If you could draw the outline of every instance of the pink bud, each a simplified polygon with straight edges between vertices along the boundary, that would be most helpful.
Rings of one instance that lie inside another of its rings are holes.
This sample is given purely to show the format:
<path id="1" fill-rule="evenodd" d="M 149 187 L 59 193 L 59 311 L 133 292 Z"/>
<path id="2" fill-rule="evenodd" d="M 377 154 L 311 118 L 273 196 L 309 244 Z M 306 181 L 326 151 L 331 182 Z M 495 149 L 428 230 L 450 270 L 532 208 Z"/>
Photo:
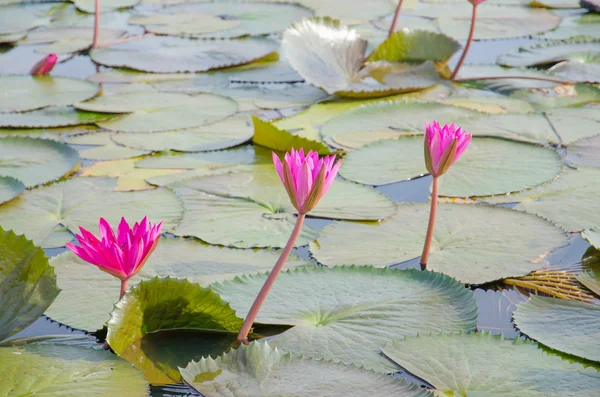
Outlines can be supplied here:
<path id="1" fill-rule="evenodd" d="M 57 62 L 58 58 L 56 54 L 49 54 L 34 65 L 30 72 L 31 75 L 38 76 L 45 75 L 49 73 L 53 68 Z"/>
<path id="2" fill-rule="evenodd" d="M 466 133 L 459 126 L 458 128 L 453 124 L 441 126 L 435 120 L 430 124 L 426 123 L 424 139 L 424 147 L 426 167 L 428 171 L 432 176 L 437 177 L 445 173 L 458 159 L 466 149 L 472 139 L 472 135 Z"/>

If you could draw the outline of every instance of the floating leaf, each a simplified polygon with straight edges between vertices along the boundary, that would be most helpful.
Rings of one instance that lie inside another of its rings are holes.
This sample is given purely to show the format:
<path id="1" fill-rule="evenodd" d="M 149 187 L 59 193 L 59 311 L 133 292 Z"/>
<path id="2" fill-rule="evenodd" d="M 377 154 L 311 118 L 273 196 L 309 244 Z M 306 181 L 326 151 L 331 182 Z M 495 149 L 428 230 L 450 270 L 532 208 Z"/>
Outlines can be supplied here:
<path id="1" fill-rule="evenodd" d="M 257 251 L 233 249 L 212 246 L 193 240 L 184 239 L 162 238 L 140 273 L 129 281 L 130 288 L 143 280 L 148 280 L 158 277 L 169 277 L 186 278 L 189 282 L 206 285 L 214 281 L 221 281 L 240 275 L 254 272 L 271 270 L 279 255 L 279 251 L 261 250 Z M 63 291 L 46 312 L 46 315 L 59 322 L 75 328 L 92 331 L 102 328 L 108 319 L 111 311 L 119 296 L 119 281 L 110 275 L 100 271 L 95 267 L 82 260 L 69 251 L 50 259 L 56 271 L 58 285 Z M 312 263 L 293 255 L 286 262 L 285 268 L 312 266 Z M 79 307 L 85 307 L 86 311 L 81 311 Z M 73 306 L 74 300 L 80 303 Z M 91 229 L 95 233 L 97 229 Z"/>
<path id="2" fill-rule="evenodd" d="M 17 178 L 23 182 L 26 187 L 31 187 L 59 179 L 65 175 L 76 170 L 79 166 L 79 156 L 75 150 L 64 144 L 56 141 L 43 139 L 36 139 L 25 137 L 2 137 L 0 141 L 0 175 Z"/>
<path id="3" fill-rule="evenodd" d="M 124 160 L 118 160 L 98 162 L 82 170 L 81 176 L 95 176 L 117 178 L 117 182 L 115 187 L 115 191 L 132 191 L 153 189 L 155 186 L 148 184 L 145 180 L 149 178 L 175 174 L 182 172 L 182 170 L 156 169 L 144 169 L 135 167 L 136 159 L 126 159 Z"/>
<path id="4" fill-rule="evenodd" d="M 114 67 L 125 67 L 147 72 L 164 73 L 187 72 L 200 72 L 218 68 L 246 64 L 267 56 L 277 50 L 277 43 L 269 39 L 257 38 L 249 38 L 241 40 L 235 40 L 205 41 L 171 37 L 150 37 L 110 47 L 93 49 L 90 54 L 93 61 L 102 65 Z"/>
<path id="5" fill-rule="evenodd" d="M 418 397 L 429 397 L 431 393 L 414 385 L 410 386 L 400 379 L 370 372 L 354 367 L 328 361 L 306 359 L 286 354 L 264 342 L 256 342 L 247 346 L 243 345 L 215 359 L 208 357 L 196 362 L 192 361 L 184 368 L 179 369 L 186 383 L 205 396 L 212 397 L 233 395 L 241 393 L 264 396 L 305 395 L 320 397 L 339 395 L 351 395 L 357 397 L 372 396 L 373 390 L 377 390 L 378 396 Z"/>
<path id="6" fill-rule="evenodd" d="M 122 216 L 134 220 L 139 220 L 148 215 L 151 221 L 156 222 L 165 221 L 165 232 L 178 224 L 183 214 L 182 204 L 169 190 L 161 188 L 149 191 L 128 193 L 114 192 L 116 180 L 105 178 L 78 178 L 29 191 L 0 206 L 0 224 L 17 232 L 24 234 L 36 244 L 46 248 L 60 247 L 74 238 L 72 232 L 78 232 L 80 225 L 90 231 L 98 228 L 98 218 L 103 217 L 111 223 L 117 223 Z"/>
<path id="7" fill-rule="evenodd" d="M 49 343 L 40 343 L 22 346 L 6 347 L 0 348 L 0 365 L 3 369 L 3 380 L 0 386 L 0 394 L 5 396 L 16 395 L 58 395 L 66 397 L 75 397 L 85 395 L 108 395 L 116 397 L 147 397 L 149 388 L 141 373 L 134 369 L 128 364 L 109 352 L 98 349 Z"/>
<path id="8" fill-rule="evenodd" d="M 316 15 L 323 17 L 330 17 L 353 22 L 358 21 L 369 21 L 386 15 L 393 12 L 395 7 L 394 3 L 387 0 L 371 0 L 368 7 L 364 7 L 364 3 L 360 0 L 329 0 L 325 1 L 319 0 L 298 0 L 299 3 L 314 10 Z M 410 3 L 407 0 L 407 5 Z"/>
<path id="9" fill-rule="evenodd" d="M 323 155 L 331 154 L 331 151 L 322 143 L 291 134 L 289 131 L 282 130 L 267 122 L 263 121 L 254 115 L 252 119 L 254 127 L 254 135 L 252 139 L 254 143 L 276 151 L 285 152 L 290 151 L 293 147 L 297 150 L 303 149 L 307 152 L 311 150 Z"/>
<path id="10" fill-rule="evenodd" d="M 556 78 L 553 75 L 545 71 L 535 69 L 515 68 L 507 68 L 496 65 L 463 65 L 457 77 L 459 79 L 469 79 L 471 83 L 484 88 L 502 93 L 507 94 L 519 89 L 536 88 L 547 88 L 556 86 L 558 83 L 549 81 L 530 79 L 521 79 L 517 78 L 507 79 L 477 79 L 482 77 L 499 76 L 518 76 L 548 78 Z"/>
<path id="11" fill-rule="evenodd" d="M 594 361 L 600 361 L 600 348 L 594 342 L 600 334 L 600 305 L 592 303 L 578 302 L 532 295 L 527 302 L 519 304 L 514 314 L 515 324 L 524 334 L 553 349 L 566 353 Z"/>
<path id="12" fill-rule="evenodd" d="M 26 39 L 21 41 L 20 44 L 48 44 L 36 49 L 36 52 L 62 54 L 82 51 L 91 47 L 93 39 L 93 29 L 89 28 L 75 27 L 66 27 L 64 28 L 52 28 L 40 30 L 36 30 L 27 35 Z M 109 29 L 99 29 L 99 42 L 111 42 L 126 36 L 127 32 L 123 30 Z"/>
<path id="13" fill-rule="evenodd" d="M 82 148 L 78 149 L 81 158 L 89 160 L 103 161 L 124 159 L 141 156 L 152 152 L 149 151 L 139 150 L 115 144 L 111 139 L 111 133 L 100 132 L 91 134 L 80 135 L 66 139 L 69 144 L 73 145 L 94 146 L 91 148 Z"/>
<path id="14" fill-rule="evenodd" d="M 495 336 L 485 332 L 478 333 L 422 336 L 395 341 L 383 348 L 384 354 L 414 375 L 433 385 L 441 395 L 452 395 L 496 397 L 590 397 L 596 395 L 600 384 L 600 375 L 594 368 L 584 368 L 581 364 L 569 362 L 547 354 L 533 342 L 519 339 L 506 339 L 501 335 Z M 503 371 L 498 371 L 498 363 L 503 363 Z"/>
<path id="15" fill-rule="evenodd" d="M 24 184 L 20 180 L 10 177 L 0 177 L 0 205 L 12 199 L 22 193 L 25 189 Z"/>
<path id="16" fill-rule="evenodd" d="M 141 0 L 103 0 L 100 4 L 100 11 L 102 12 L 115 11 L 122 8 L 128 8 L 136 6 Z M 73 0 L 74 4 L 80 10 L 89 13 L 95 13 L 95 5 L 96 3 L 92 0 Z"/>
<path id="17" fill-rule="evenodd" d="M 600 135 L 589 138 L 585 138 L 574 142 L 567 147 L 567 155 L 565 158 L 565 162 L 574 167 L 587 167 L 585 166 L 600 168 Z M 600 127 L 599 123 L 597 127 Z M 596 131 L 600 132 L 600 130 Z"/>
<path id="18" fill-rule="evenodd" d="M 506 196 L 498 196 L 484 199 L 485 201 L 496 204 L 501 203 L 516 203 L 512 208 L 516 210 L 523 211 L 543 217 L 551 221 L 569 231 L 579 231 L 600 225 L 600 213 L 588 210 L 596 205 L 596 198 L 600 192 L 600 186 L 596 183 L 600 177 L 600 170 L 593 168 L 582 168 L 578 170 L 568 170 L 562 173 L 554 181 L 526 191 Z"/>
<path id="19" fill-rule="evenodd" d="M 396 372 L 398 368 L 379 354 L 379 348 L 394 338 L 432 332 L 453 332 L 473 330 L 475 326 L 477 308 L 471 291 L 455 280 L 441 274 L 408 270 L 377 269 L 372 267 L 345 266 L 329 268 L 321 267 L 307 269 L 299 269 L 282 272 L 273 286 L 257 317 L 256 323 L 295 325 L 290 329 L 268 341 L 285 351 L 308 357 L 339 361 L 345 364 L 361 365 L 367 369 L 379 372 Z M 245 315 L 267 275 L 259 274 L 234 279 L 211 287 L 241 315 Z"/>
<path id="20" fill-rule="evenodd" d="M 20 112 L 42 108 L 48 106 L 59 106 L 70 105 L 76 102 L 88 99 L 96 95 L 99 89 L 97 84 L 88 81 L 62 77 L 9 75 L 7 76 L 0 76 L 0 92 L 2 92 L 2 96 L 0 96 L 0 112 L 12 112 L 16 111 Z"/>
<path id="21" fill-rule="evenodd" d="M 481 284 L 512 276 L 523 276 L 534 270 L 544 268 L 544 257 L 554 249 L 567 244 L 566 234 L 549 222 L 534 216 L 526 216 L 506 208 L 475 205 L 439 204 L 431 250 L 431 256 L 427 265 L 428 269 L 445 273 L 467 284 Z M 404 204 L 399 207 L 397 215 L 378 224 L 365 224 L 346 222 L 337 222 L 324 227 L 318 240 L 310 245 L 311 252 L 317 261 L 326 265 L 346 264 L 388 266 L 403 262 L 420 256 L 426 231 L 424 227 L 429 217 L 429 204 Z"/>
<path id="22" fill-rule="evenodd" d="M 48 264 L 48 260 L 42 249 L 37 247 L 23 236 L 17 235 L 12 231 L 6 231 L 0 226 L 0 280 L 0 305 L 1 309 L 0 330 L 0 341 L 5 339 L 19 332 L 30 325 L 38 319 L 56 298 L 60 291 L 57 287 L 54 269 Z M 7 381 L 6 377 L 3 382 Z"/>
<path id="23" fill-rule="evenodd" d="M 581 15 L 565 18 L 558 28 L 552 31 L 548 32 L 542 36 L 545 39 L 567 39 L 578 36 L 586 36 L 600 38 L 600 15 L 596 14 L 588 13 Z"/>
<path id="24" fill-rule="evenodd" d="M 590 244 L 597 248 L 600 248 L 600 227 L 596 227 L 589 230 L 583 231 L 582 235 Z"/>
<path id="25" fill-rule="evenodd" d="M 37 128 L 60 127 L 75 126 L 89 124 L 112 119 L 117 114 L 87 112 L 79 111 L 72 107 L 50 107 L 42 109 L 21 113 L 0 113 L 0 127 L 21 128 Z"/>
<path id="26" fill-rule="evenodd" d="M 147 31 L 159 34 L 189 36 L 201 38 L 232 38 L 249 35 L 263 35 L 281 32 L 295 21 L 310 17 L 314 14 L 311 11 L 301 6 L 294 4 L 268 3 L 240 3 L 233 6 L 229 3 L 209 3 L 177 5 L 161 9 L 159 13 L 131 18 L 129 23 L 145 25 Z"/>
<path id="27" fill-rule="evenodd" d="M 2 7 L 2 12 L 0 15 L 0 35 L 13 34 L 26 31 L 42 25 L 48 24 L 51 21 L 37 7 L 33 6 L 15 5 L 17 6 Z"/>
<path id="28" fill-rule="evenodd" d="M 594 293 L 600 297 L 600 278 L 595 272 L 591 271 L 587 271 L 577 275 L 577 280 L 586 287 Z"/>
<path id="29" fill-rule="evenodd" d="M 600 89 L 594 87 L 588 84 L 578 84 L 574 85 L 561 85 L 550 88 L 542 89 L 524 89 L 514 92 L 510 97 L 528 101 L 539 111 L 553 110 L 559 108 L 585 105 L 591 103 L 596 103 L 600 102 Z"/>
<path id="30" fill-rule="evenodd" d="M 196 127 L 218 121 L 235 113 L 238 105 L 231 99 L 211 94 L 202 94 L 193 96 L 176 93 L 146 92 L 131 92 L 127 93 L 99 97 L 76 105 L 79 109 L 96 112 L 115 113 L 129 113 L 125 116 L 106 122 L 97 123 L 102 127 L 115 131 L 128 132 L 156 132 Z"/>
<path id="31" fill-rule="evenodd" d="M 452 96 L 443 100 L 442 103 L 448 105 L 460 107 L 484 113 L 493 114 L 530 113 L 534 111 L 534 109 L 528 102 L 518 99 L 503 97 L 471 97 L 467 96 L 463 97 L 457 96 Z"/>

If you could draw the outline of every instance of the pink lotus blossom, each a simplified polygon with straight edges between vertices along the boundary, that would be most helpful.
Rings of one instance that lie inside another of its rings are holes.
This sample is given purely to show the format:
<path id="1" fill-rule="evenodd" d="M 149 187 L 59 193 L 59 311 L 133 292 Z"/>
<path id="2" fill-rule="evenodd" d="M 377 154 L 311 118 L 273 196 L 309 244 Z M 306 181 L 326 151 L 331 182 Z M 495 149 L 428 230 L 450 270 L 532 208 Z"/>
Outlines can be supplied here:
<path id="1" fill-rule="evenodd" d="M 41 60 L 34 65 L 30 72 L 31 75 L 35 75 L 39 76 L 48 74 L 52 70 L 56 63 L 58 59 L 57 54 L 49 54 Z"/>
<path id="2" fill-rule="evenodd" d="M 101 218 L 99 224 L 101 240 L 85 229 L 80 227 L 81 235 L 75 235 L 81 246 L 66 243 L 67 247 L 82 259 L 96 266 L 101 270 L 125 281 L 139 273 L 149 256 L 157 246 L 161 232 L 162 222 L 158 224 L 150 223 L 145 216 L 142 221 L 131 228 L 124 218 L 121 219 L 116 236 L 107 220 Z"/>
<path id="3" fill-rule="evenodd" d="M 442 127 L 435 121 L 430 124 L 426 123 L 424 140 L 425 158 L 427 170 L 433 177 L 437 177 L 445 173 L 458 159 L 466 149 L 472 139 L 472 135 L 466 133 L 460 127 L 456 128 L 454 124 L 446 125 Z"/>
<path id="4" fill-rule="evenodd" d="M 274 164 L 282 182 L 287 192 L 292 203 L 300 214 L 305 214 L 312 210 L 328 190 L 336 176 L 341 163 L 340 161 L 335 163 L 336 156 L 326 156 L 320 159 L 317 152 L 310 151 L 305 157 L 303 149 L 297 151 L 292 148 L 291 152 L 285 154 L 284 160 L 283 164 L 275 153 L 272 154 Z"/>

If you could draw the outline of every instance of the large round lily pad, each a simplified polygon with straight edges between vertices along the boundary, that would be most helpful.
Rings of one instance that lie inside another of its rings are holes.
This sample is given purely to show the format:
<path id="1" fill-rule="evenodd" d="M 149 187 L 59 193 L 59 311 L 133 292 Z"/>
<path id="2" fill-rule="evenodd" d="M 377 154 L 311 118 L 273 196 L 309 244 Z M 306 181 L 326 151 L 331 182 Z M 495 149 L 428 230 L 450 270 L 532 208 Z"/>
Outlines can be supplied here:
<path id="1" fill-rule="evenodd" d="M 193 96 L 177 93 L 145 92 L 126 93 L 99 97 L 89 101 L 76 104 L 79 109 L 94 112 L 117 113 L 129 113 L 124 116 L 110 121 L 98 123 L 101 127 L 115 131 L 130 132 L 155 132 L 196 127 L 220 120 L 235 113 L 237 109 L 237 103 L 231 99 L 211 94 L 201 94 Z"/>
<path id="2" fill-rule="evenodd" d="M 509 209 L 475 205 L 439 204 L 428 269 L 445 273 L 465 283 L 480 284 L 513 276 L 523 276 L 534 270 L 544 267 L 544 257 L 552 250 L 567 243 L 567 236 L 561 229 L 542 219 L 534 216 L 525 216 Z M 429 213 L 429 204 L 406 204 L 399 207 L 397 215 L 376 225 L 345 222 L 339 222 L 326 226 L 317 241 L 310 246 L 311 252 L 318 261 L 326 265 L 350 264 L 388 266 L 419 257 L 423 247 Z"/>
<path id="3" fill-rule="evenodd" d="M 162 238 L 140 273 L 129 281 L 130 287 L 136 285 L 141 281 L 161 277 L 169 277 L 184 278 L 191 282 L 206 285 L 211 282 L 224 280 L 248 273 L 271 270 L 279 255 L 279 251 L 259 250 L 261 251 L 233 249 L 212 246 L 193 240 L 184 239 Z M 75 328 L 92 331 L 102 328 L 108 319 L 114 304 L 118 301 L 120 284 L 118 280 L 82 260 L 69 251 L 51 259 L 56 272 L 58 285 L 63 291 L 46 312 L 46 315 L 59 322 Z M 311 263 L 293 255 L 286 263 L 286 268 L 311 266 Z M 87 309 L 83 312 L 72 303 L 75 299 Z"/>
<path id="4" fill-rule="evenodd" d="M 396 372 L 399 368 L 381 356 L 379 349 L 394 338 L 432 332 L 455 332 L 472 330 L 475 326 L 477 308 L 471 291 L 455 280 L 442 274 L 412 270 L 379 269 L 372 267 L 343 266 L 330 268 L 295 269 L 281 273 L 266 299 L 257 318 L 256 323 L 293 325 L 294 327 L 270 340 L 273 345 L 296 354 L 308 357 L 328 359 L 356 365 L 380 372 Z M 212 285 L 213 289 L 241 316 L 246 315 L 267 274 L 258 274 Z"/>
<path id="5" fill-rule="evenodd" d="M 39 139 L 24 137 L 5 137 L 0 139 L 0 175 L 17 178 L 23 182 L 26 187 L 31 187 L 58 179 L 76 169 L 79 165 L 79 156 L 75 150 L 64 144 L 53 140 Z"/>
<path id="6" fill-rule="evenodd" d="M 96 95 L 99 89 L 97 84 L 89 81 L 63 77 L 7 75 L 8 76 L 0 76 L 0 112 L 24 111 L 37 109 L 49 106 L 59 106 L 70 105 L 76 102 L 88 99 Z"/>
<path id="7" fill-rule="evenodd" d="M 107 351 L 99 349 L 65 345 L 40 343 L 22 346 L 0 347 L 0 365 L 3 369 L 3 379 L 0 385 L 0 394 L 5 396 L 18 395 L 28 395 L 45 396 L 58 395 L 66 397 L 78 397 L 84 395 L 90 395 L 124 397 L 148 397 L 149 388 L 141 372 L 131 368 L 129 364 Z"/>
<path id="8" fill-rule="evenodd" d="M 0 177 L 0 205 L 5 202 L 10 200 L 22 193 L 25 189 L 25 185 L 20 180 L 10 177 Z"/>
<path id="9" fill-rule="evenodd" d="M 114 191 L 116 180 L 107 178 L 78 178 L 29 191 L 0 206 L 0 223 L 3 227 L 15 230 L 15 232 L 24 234 L 36 244 L 45 248 L 60 247 L 74 238 L 72 232 L 78 232 L 80 226 L 90 230 L 97 230 L 99 218 L 103 217 L 113 224 L 117 224 L 121 217 L 138 221 L 147 215 L 152 222 L 164 221 L 165 232 L 178 224 L 183 214 L 181 202 L 169 190 L 162 188 L 149 191 L 126 193 Z"/>
<path id="10" fill-rule="evenodd" d="M 542 147 L 490 138 L 474 138 L 468 149 L 452 167 L 450 171 L 440 179 L 440 195 L 458 197 L 481 196 L 508 193 L 526 189 L 543 183 L 556 177 L 561 169 L 561 161 L 555 152 Z M 351 152 L 345 158 L 339 173 L 345 178 L 361 183 L 377 185 L 402 181 L 427 173 L 424 162 L 422 137 L 402 137 L 397 139 L 380 141 Z"/>
<path id="11" fill-rule="evenodd" d="M 415 385 L 409 386 L 400 379 L 370 372 L 358 368 L 329 361 L 316 360 L 294 357 L 289 353 L 285 354 L 276 348 L 271 347 L 267 342 L 257 342 L 247 346 L 243 345 L 215 359 L 211 357 L 203 358 L 197 362 L 193 361 L 180 370 L 185 381 L 202 395 L 209 397 L 222 397 L 247 393 L 258 396 L 301 396 L 326 397 L 348 395 L 356 397 L 368 397 L 373 395 L 373 390 L 377 390 L 377 395 L 384 397 L 429 397 L 431 393 Z"/>
<path id="12" fill-rule="evenodd" d="M 600 335 L 600 305 L 589 303 L 551 298 L 532 295 L 528 302 L 519 304 L 514 314 L 515 324 L 524 334 L 553 349 L 566 353 L 595 361 L 600 361 L 600 348 L 595 342 Z"/>
<path id="13" fill-rule="evenodd" d="M 39 128 L 62 127 L 92 124 L 97 122 L 104 121 L 114 118 L 117 114 L 103 113 L 98 113 L 79 111 L 72 107 L 48 107 L 43 109 L 20 113 L 0 113 L 0 127 L 19 128 Z"/>
<path id="14" fill-rule="evenodd" d="M 197 72 L 249 63 L 267 56 L 277 50 L 278 44 L 272 40 L 260 38 L 249 38 L 241 40 L 208 41 L 169 37 L 150 37 L 110 47 L 94 49 L 90 53 L 92 60 L 102 65 L 114 67 L 125 67 L 148 72 L 163 73 L 186 72 Z"/>
<path id="15" fill-rule="evenodd" d="M 495 336 L 485 332 L 477 333 L 445 335 L 431 335 L 395 341 L 382 349 L 385 355 L 414 375 L 432 384 L 441 395 L 448 396 L 452 395 L 490 397 L 591 397 L 596 396 L 600 387 L 600 373 L 592 368 L 585 368 L 580 364 L 567 361 L 555 356 L 549 355 L 530 341 L 506 339 L 501 335 Z"/>

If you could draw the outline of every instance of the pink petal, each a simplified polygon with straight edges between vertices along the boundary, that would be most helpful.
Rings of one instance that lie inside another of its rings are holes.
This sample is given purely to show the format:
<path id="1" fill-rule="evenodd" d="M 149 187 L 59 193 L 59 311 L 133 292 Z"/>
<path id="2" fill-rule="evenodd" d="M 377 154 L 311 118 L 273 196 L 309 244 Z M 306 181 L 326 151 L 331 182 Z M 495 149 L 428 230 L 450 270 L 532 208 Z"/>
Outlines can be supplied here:
<path id="1" fill-rule="evenodd" d="M 282 184 L 285 184 L 284 180 L 283 171 L 283 167 L 281 162 L 279 158 L 275 153 L 276 152 L 272 152 L 272 157 L 274 165 L 279 176 L 281 180 Z M 288 157 L 287 153 L 286 155 L 286 159 Z"/>
<path id="2" fill-rule="evenodd" d="M 106 239 L 112 242 L 116 242 L 116 238 L 112 229 L 110 225 L 104 218 L 100 218 L 99 227 L 99 228 L 101 239 Z"/>

